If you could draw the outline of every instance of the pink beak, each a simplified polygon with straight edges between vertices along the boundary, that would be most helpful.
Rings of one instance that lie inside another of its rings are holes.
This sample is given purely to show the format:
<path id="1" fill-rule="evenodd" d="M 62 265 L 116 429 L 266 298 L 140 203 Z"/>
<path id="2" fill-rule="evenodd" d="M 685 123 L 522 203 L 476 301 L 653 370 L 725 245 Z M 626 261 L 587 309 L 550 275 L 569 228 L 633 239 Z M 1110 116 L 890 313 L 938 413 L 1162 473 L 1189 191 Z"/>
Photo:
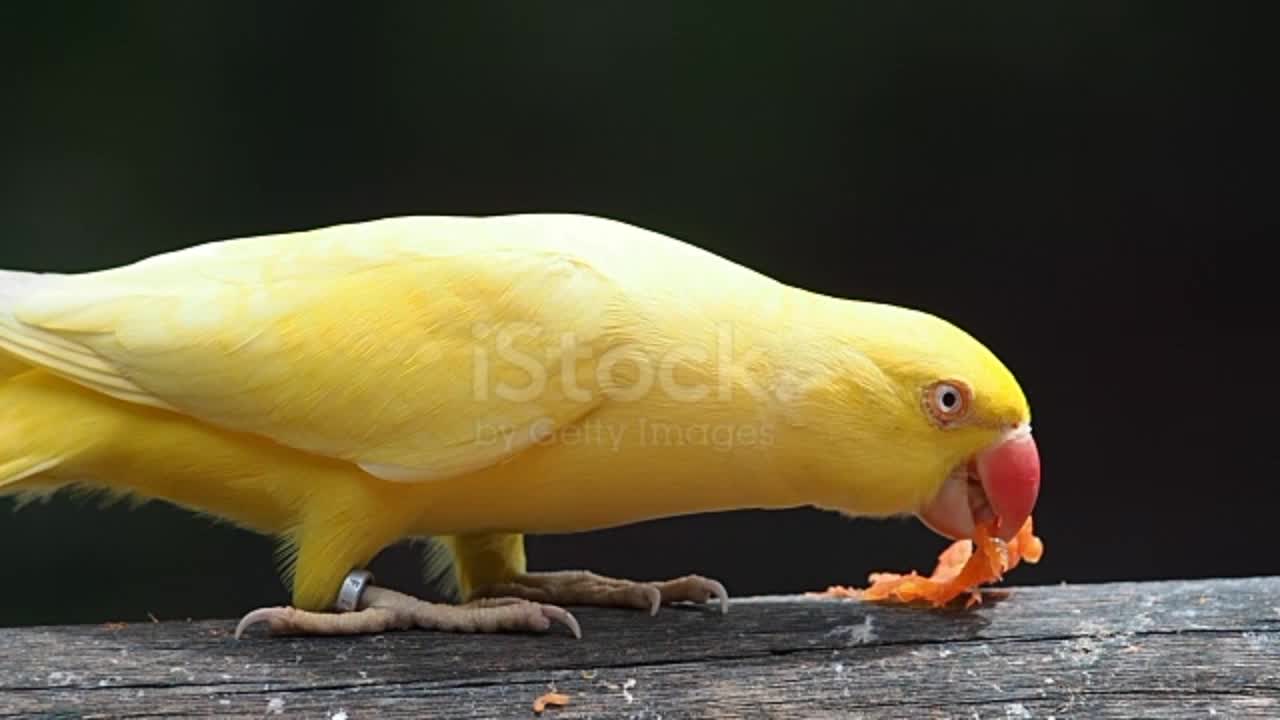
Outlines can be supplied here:
<path id="1" fill-rule="evenodd" d="M 976 526 L 994 519 L 997 523 L 995 535 L 1006 541 L 1013 538 L 1031 515 L 1037 500 L 1040 484 L 1040 459 L 1035 441 L 1028 427 L 1022 427 L 1012 431 L 991 447 L 978 454 L 967 465 L 952 472 L 937 495 L 917 515 L 925 525 L 939 534 L 953 540 L 968 539 L 974 537 Z"/>

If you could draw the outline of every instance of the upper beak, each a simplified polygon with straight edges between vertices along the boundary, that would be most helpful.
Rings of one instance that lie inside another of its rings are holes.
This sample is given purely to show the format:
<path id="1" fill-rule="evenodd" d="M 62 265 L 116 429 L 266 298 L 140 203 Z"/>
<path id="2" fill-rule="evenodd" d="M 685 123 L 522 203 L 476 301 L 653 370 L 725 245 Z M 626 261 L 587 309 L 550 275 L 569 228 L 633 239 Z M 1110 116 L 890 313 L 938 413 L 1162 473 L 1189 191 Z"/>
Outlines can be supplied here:
<path id="1" fill-rule="evenodd" d="M 1040 460 L 1036 444 L 1028 426 L 1020 426 L 1004 434 L 1001 439 L 966 463 L 952 471 L 935 497 L 917 513 L 922 522 L 936 532 L 952 540 L 968 539 L 974 536 L 977 525 L 996 520 L 995 536 L 1007 542 L 1015 536 L 1030 516 L 1037 500 L 1040 484 Z"/>

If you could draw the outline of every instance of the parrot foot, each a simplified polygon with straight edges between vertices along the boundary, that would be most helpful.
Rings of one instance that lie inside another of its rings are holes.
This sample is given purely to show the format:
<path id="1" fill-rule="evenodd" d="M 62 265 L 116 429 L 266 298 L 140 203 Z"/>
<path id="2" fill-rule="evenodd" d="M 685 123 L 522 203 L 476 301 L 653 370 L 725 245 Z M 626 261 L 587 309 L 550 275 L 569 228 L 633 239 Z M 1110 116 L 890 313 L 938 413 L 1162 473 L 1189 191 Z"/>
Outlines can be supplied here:
<path id="1" fill-rule="evenodd" d="M 714 598 L 718 600 L 722 614 L 728 611 L 728 593 L 720 582 L 697 575 L 690 575 L 665 581 L 643 582 L 607 577 L 584 571 L 523 573 L 507 581 L 480 587 L 472 592 L 472 597 L 515 597 L 530 601 L 563 605 L 581 605 L 636 608 L 649 611 L 650 615 L 655 615 L 663 604 L 680 602 L 705 603 Z"/>
<path id="2" fill-rule="evenodd" d="M 370 586 L 364 590 L 358 610 L 334 613 L 305 611 L 290 607 L 269 607 L 257 609 L 245 615 L 236 627 L 235 636 L 238 640 L 247 628 L 265 622 L 273 634 L 326 635 L 376 634 L 391 630 L 423 629 L 453 632 L 540 632 L 548 630 L 554 622 L 566 626 L 576 638 L 581 638 L 581 628 L 573 615 L 564 609 L 515 597 L 484 598 L 460 605 L 431 603 L 388 589 Z"/>

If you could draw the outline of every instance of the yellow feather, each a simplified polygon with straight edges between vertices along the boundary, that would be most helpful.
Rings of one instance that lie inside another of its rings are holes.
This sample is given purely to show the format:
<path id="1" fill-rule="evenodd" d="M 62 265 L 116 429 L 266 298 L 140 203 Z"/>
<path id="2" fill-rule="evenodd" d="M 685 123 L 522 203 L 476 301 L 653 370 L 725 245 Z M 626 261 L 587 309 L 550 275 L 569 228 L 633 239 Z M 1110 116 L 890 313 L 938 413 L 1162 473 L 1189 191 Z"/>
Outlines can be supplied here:
<path id="1" fill-rule="evenodd" d="M 0 287 L 0 383 L 0 494 L 25 494 L 72 483 L 162 499 L 281 539 L 281 561 L 300 607 L 325 608 L 346 572 L 400 539 L 432 535 L 457 564 L 453 577 L 463 590 L 525 565 L 518 533 L 581 531 L 676 515 L 722 510 L 816 506 L 856 515 L 884 516 L 914 512 L 934 495 L 952 467 L 1031 415 L 1025 397 L 1009 370 L 974 338 L 940 318 L 913 310 L 822 296 L 785 285 L 680 241 L 618 222 L 568 214 L 485 218 L 400 218 L 203 245 L 110 270 Z M 922 388 L 938 379 L 960 380 L 975 390 L 971 422 L 944 431 L 921 408 Z"/>
<path id="2" fill-rule="evenodd" d="M 2 379 L 16 375 L 32 367 L 14 357 L 0 352 L 0 379 Z"/>

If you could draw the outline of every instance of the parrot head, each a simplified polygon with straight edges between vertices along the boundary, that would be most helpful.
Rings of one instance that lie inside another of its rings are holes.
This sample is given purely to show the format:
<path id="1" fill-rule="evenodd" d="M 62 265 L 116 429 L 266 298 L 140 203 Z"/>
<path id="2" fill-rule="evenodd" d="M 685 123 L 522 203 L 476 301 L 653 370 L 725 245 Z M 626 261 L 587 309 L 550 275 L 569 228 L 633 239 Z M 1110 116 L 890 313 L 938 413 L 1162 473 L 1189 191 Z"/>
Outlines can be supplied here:
<path id="1" fill-rule="evenodd" d="M 1016 535 L 1034 509 L 1040 489 L 1040 456 L 1031 431 L 1029 403 L 1012 373 L 988 348 L 954 324 L 926 312 L 884 304 L 842 301 L 840 331 L 842 361 L 826 363 L 838 369 L 823 390 L 824 426 L 834 423 L 839 430 L 826 436 L 827 453 L 840 467 L 831 467 L 829 475 L 838 475 L 843 496 L 834 503 L 839 510 L 859 514 L 912 514 L 933 531 L 951 540 L 972 538 L 977 525 L 995 522 L 995 535 L 1006 541 Z"/>

